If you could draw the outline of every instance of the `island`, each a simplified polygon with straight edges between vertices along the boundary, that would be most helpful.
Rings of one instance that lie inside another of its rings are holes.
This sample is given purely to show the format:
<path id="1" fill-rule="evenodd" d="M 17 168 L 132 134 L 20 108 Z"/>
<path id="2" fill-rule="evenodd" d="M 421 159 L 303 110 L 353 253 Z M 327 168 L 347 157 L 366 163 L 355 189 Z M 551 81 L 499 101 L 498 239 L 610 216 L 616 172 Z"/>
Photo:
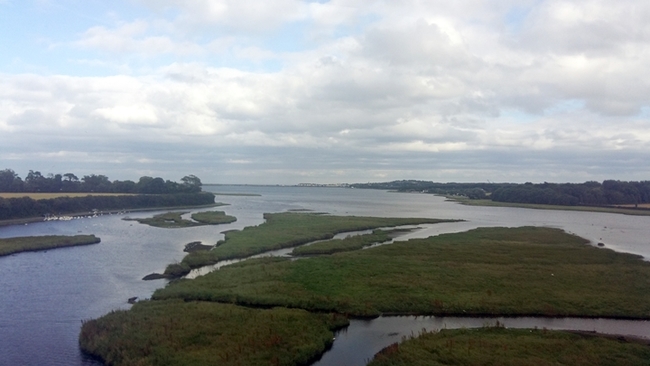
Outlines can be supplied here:
<path id="1" fill-rule="evenodd" d="M 129 310 L 115 311 L 101 318 L 84 322 L 80 335 L 81 349 L 111 365 L 143 364 L 208 365 L 216 361 L 224 365 L 252 364 L 261 365 L 308 365 L 332 344 L 335 330 L 346 325 L 349 318 L 368 318 L 384 315 L 527 316 L 558 317 L 566 316 L 625 319 L 650 319 L 650 264 L 637 255 L 619 253 L 592 245 L 584 239 L 557 229 L 537 227 L 481 228 L 462 233 L 449 234 L 295 260 L 277 257 L 249 259 L 193 279 L 179 279 L 156 291 L 150 300 L 138 302 Z M 422 346 L 416 338 L 384 350 L 373 362 L 396 355 L 417 355 L 400 364 L 416 364 L 432 354 L 418 351 L 437 347 L 453 356 L 463 352 L 475 359 L 494 359 L 496 363 L 514 364 L 523 359 L 530 363 L 551 344 L 563 348 L 563 356 L 578 365 L 587 365 L 603 353 L 584 354 L 595 348 L 616 351 L 617 361 L 633 365 L 647 363 L 650 346 L 633 340 L 538 329 L 519 331 L 487 328 L 480 330 L 442 332 L 422 335 Z M 268 214 L 265 224 L 229 233 L 221 244 L 212 250 L 197 252 L 207 262 L 221 258 L 244 257 L 277 247 L 293 247 L 340 232 L 417 223 L 418 219 L 343 217 L 305 213 Z M 494 349 L 504 350 L 502 359 L 494 356 Z M 519 337 L 527 331 L 531 337 Z M 522 357 L 519 347 L 527 350 Z"/>
<path id="2" fill-rule="evenodd" d="M 132 221 L 136 221 L 142 224 L 146 224 L 154 227 L 167 228 L 180 228 L 210 225 L 214 225 L 231 223 L 237 221 L 234 216 L 227 215 L 222 211 L 205 211 L 192 214 L 191 216 L 192 220 L 183 219 L 181 216 L 189 212 L 169 212 L 156 215 L 151 218 L 134 219 L 130 218 L 125 218 L 122 220 Z M 214 206 L 220 206 L 225 205 L 224 203 L 215 203 Z"/>
<path id="3" fill-rule="evenodd" d="M 73 236 L 53 235 L 49 235 L 45 236 L 33 236 L 8 238 L 0 239 L 0 256 L 5 256 L 21 252 L 38 251 L 75 246 L 86 245 L 100 243 L 101 239 L 93 235 L 77 235 Z"/>

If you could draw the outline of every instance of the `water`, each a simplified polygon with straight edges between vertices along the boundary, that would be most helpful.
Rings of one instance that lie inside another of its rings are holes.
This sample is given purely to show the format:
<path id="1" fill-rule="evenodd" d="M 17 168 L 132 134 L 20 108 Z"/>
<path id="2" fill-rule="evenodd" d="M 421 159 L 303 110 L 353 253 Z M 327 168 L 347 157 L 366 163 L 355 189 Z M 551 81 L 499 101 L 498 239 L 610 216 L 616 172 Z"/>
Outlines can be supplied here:
<path id="1" fill-rule="evenodd" d="M 78 348 L 77 339 L 82 320 L 99 317 L 112 310 L 130 308 L 126 300 L 131 297 L 148 298 L 155 289 L 165 285 L 165 280 L 141 281 L 142 277 L 153 272 L 162 272 L 167 264 L 182 259 L 184 244 L 195 241 L 212 244 L 223 238 L 222 231 L 263 223 L 263 213 L 305 209 L 341 215 L 356 215 L 461 219 L 466 222 L 428 225 L 422 230 L 406 234 L 399 238 L 424 237 L 445 232 L 458 232 L 482 226 L 518 226 L 529 225 L 559 227 L 616 250 L 635 253 L 650 259 L 650 218 L 599 213 L 462 206 L 432 195 L 391 193 L 383 191 L 330 188 L 224 186 L 205 188 L 214 192 L 235 193 L 256 193 L 262 196 L 217 196 L 217 200 L 231 205 L 218 208 L 239 219 L 233 224 L 176 229 L 156 228 L 121 219 L 125 217 L 149 217 L 157 212 L 133 213 L 59 222 L 43 222 L 24 226 L 0 227 L 0 237 L 55 234 L 65 235 L 94 234 L 102 239 L 101 244 L 0 257 L 0 365 L 96 365 L 95 361 L 84 358 Z M 350 327 L 347 334 L 353 334 L 355 327 Z M 333 351 L 341 344 L 337 339 Z"/>
<path id="2" fill-rule="evenodd" d="M 382 317 L 371 320 L 352 320 L 349 327 L 337 333 L 333 348 L 312 366 L 364 366 L 378 352 L 385 347 L 400 341 L 405 337 L 417 336 L 422 331 L 434 331 L 442 329 L 469 328 L 476 328 L 486 326 L 494 326 L 498 323 L 508 328 L 532 328 L 555 330 L 575 330 L 613 334 L 620 334 L 650 338 L 650 321 L 639 321 L 604 319 L 562 318 L 539 318 L 531 317 L 509 318 L 487 318 L 439 317 L 423 317 L 405 316 L 403 317 Z"/>

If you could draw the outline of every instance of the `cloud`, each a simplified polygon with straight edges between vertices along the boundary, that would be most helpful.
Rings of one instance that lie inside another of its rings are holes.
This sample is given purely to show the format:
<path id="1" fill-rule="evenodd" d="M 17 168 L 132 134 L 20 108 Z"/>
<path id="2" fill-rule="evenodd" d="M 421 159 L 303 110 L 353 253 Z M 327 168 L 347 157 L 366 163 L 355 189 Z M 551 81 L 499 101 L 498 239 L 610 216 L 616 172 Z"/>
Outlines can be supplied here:
<path id="1" fill-rule="evenodd" d="M 295 0 L 280 0 L 261 2 L 253 0 L 200 0 L 192 1 L 166 0 L 161 1 L 139 0 L 144 4 L 158 11 L 163 11 L 171 8 L 176 10 L 178 15 L 175 21 L 184 27 L 191 28 L 210 26 L 217 26 L 236 31 L 253 32 L 267 31 L 281 26 L 287 22 L 297 21 L 305 18 L 306 5 L 303 1 Z"/>
<path id="2" fill-rule="evenodd" d="M 202 46 L 190 42 L 184 41 L 178 42 L 168 36 L 154 35 L 148 34 L 152 27 L 147 21 L 141 20 L 137 20 L 132 22 L 120 24 L 112 30 L 103 26 L 96 26 L 89 29 L 82 34 L 79 40 L 72 42 L 72 45 L 76 47 L 95 49 L 103 52 L 121 54 L 137 54 L 151 56 L 170 53 L 179 55 L 198 54 L 202 53 L 204 50 Z"/>

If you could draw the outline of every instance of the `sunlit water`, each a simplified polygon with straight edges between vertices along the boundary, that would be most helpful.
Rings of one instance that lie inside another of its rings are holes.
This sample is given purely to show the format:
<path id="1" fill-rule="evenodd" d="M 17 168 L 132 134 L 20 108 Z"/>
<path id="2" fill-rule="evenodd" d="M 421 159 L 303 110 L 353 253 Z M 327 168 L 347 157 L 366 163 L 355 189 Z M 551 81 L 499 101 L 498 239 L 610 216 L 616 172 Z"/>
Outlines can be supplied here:
<path id="1" fill-rule="evenodd" d="M 557 227 L 584 237 L 595 243 L 602 242 L 609 248 L 650 257 L 650 218 L 599 213 L 462 206 L 432 195 L 390 193 L 385 191 L 326 188 L 224 186 L 205 188 L 214 192 L 257 193 L 262 196 L 217 196 L 217 200 L 231 205 L 219 208 L 239 220 L 233 224 L 177 229 L 154 228 L 131 221 L 122 221 L 123 217 L 148 217 L 156 213 L 132 213 L 59 222 L 43 222 L 24 226 L 0 227 L 0 237 L 58 234 L 62 235 L 95 234 L 103 240 L 100 244 L 30 253 L 22 253 L 0 258 L 0 365 L 97 365 L 96 361 L 85 358 L 79 350 L 77 339 L 82 320 L 98 317 L 114 309 L 128 309 L 127 299 L 131 297 L 148 298 L 155 289 L 165 285 L 165 280 L 141 281 L 142 277 L 153 272 L 162 272 L 167 264 L 182 260 L 184 244 L 195 241 L 211 244 L 223 238 L 222 231 L 263 223 L 262 213 L 306 209 L 340 215 L 356 215 L 461 219 L 466 222 L 429 225 L 424 229 L 404 235 L 399 240 L 461 231 L 484 226 L 516 226 L 531 225 Z M 363 331 L 375 323 L 383 330 L 386 317 L 369 323 L 354 321 L 352 326 L 339 336 L 331 352 L 320 361 L 325 362 L 340 349 L 346 347 L 345 338 L 364 343 L 368 359 L 374 354 L 375 340 Z M 398 324 L 393 331 L 378 330 L 379 334 L 404 333 Z M 647 330 L 648 322 L 633 322 L 634 326 Z M 435 327 L 436 318 L 430 318 L 435 324 L 427 326 L 417 323 L 415 329 Z"/>

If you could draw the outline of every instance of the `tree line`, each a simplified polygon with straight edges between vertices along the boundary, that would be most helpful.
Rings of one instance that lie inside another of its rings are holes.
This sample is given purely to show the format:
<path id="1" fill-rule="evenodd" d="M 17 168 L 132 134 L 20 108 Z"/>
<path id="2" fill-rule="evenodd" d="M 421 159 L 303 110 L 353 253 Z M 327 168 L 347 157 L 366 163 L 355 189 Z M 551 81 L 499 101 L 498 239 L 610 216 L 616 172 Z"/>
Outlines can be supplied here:
<path id="1" fill-rule="evenodd" d="M 650 181 L 630 182 L 614 180 L 606 180 L 601 183 L 593 181 L 578 184 L 564 183 L 566 184 L 547 183 L 535 184 L 529 183 L 499 188 L 491 194 L 492 201 L 505 202 L 530 203 L 558 205 L 583 206 L 595 206 L 650 203 Z"/>
<path id="2" fill-rule="evenodd" d="M 497 202 L 524 203 L 557 205 L 581 206 L 596 206 L 650 203 L 650 181 L 630 181 L 606 180 L 602 182 L 590 181 L 582 183 L 550 183 L 546 182 L 537 184 L 529 183 L 520 184 L 512 183 L 438 183 L 426 181 L 410 180 L 402 180 L 393 182 L 356 184 L 350 185 L 355 188 L 369 188 L 394 190 L 402 192 L 417 192 L 447 195 L 462 195 L 474 199 L 490 199 Z"/>
<path id="3" fill-rule="evenodd" d="M 90 212 L 97 210 L 104 211 L 151 208 L 164 207 L 194 206 L 215 204 L 215 196 L 211 193 L 201 192 L 199 193 L 190 193 L 131 195 L 113 196 L 91 195 L 83 197 L 60 197 L 49 199 L 35 200 L 29 197 L 13 198 L 0 198 L 0 220 L 19 219 L 51 215 L 59 215 Z"/>
<path id="4" fill-rule="evenodd" d="M 82 193 L 86 192 L 103 193 L 153 194 L 197 193 L 201 191 L 202 181 L 194 175 L 189 175 L 182 178 L 180 183 L 156 177 L 144 176 L 136 182 L 129 180 L 121 181 L 117 180 L 111 181 L 107 176 L 92 174 L 79 177 L 72 173 L 43 175 L 41 172 L 30 170 L 23 181 L 12 169 L 0 170 L 0 192 L 23 192 L 30 193 L 39 192 L 50 193 L 59 192 Z"/>

